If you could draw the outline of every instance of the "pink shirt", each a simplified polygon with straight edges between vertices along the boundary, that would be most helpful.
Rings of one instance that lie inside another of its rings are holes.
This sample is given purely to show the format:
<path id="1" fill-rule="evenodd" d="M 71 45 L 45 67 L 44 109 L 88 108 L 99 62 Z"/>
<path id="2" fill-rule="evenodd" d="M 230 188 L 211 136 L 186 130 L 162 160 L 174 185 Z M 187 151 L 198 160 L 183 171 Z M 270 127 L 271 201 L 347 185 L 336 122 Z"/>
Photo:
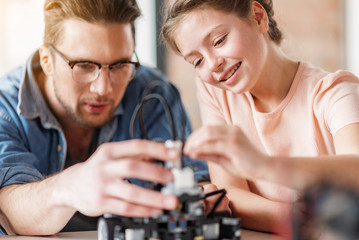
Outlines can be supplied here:
<path id="1" fill-rule="evenodd" d="M 334 73 L 328 73 L 307 63 L 300 63 L 299 67 L 288 94 L 279 106 L 271 112 L 265 113 L 256 111 L 251 93 L 238 94 L 217 88 L 198 80 L 197 84 L 202 120 L 204 125 L 237 125 L 255 145 L 262 151 L 273 156 L 314 156 L 335 154 L 333 135 L 341 128 L 349 124 L 359 122 L 359 79 L 354 75 L 346 71 L 338 71 Z M 256 181 L 257 193 L 272 200 L 283 201 L 290 201 L 291 194 L 289 189 L 261 181 Z"/>

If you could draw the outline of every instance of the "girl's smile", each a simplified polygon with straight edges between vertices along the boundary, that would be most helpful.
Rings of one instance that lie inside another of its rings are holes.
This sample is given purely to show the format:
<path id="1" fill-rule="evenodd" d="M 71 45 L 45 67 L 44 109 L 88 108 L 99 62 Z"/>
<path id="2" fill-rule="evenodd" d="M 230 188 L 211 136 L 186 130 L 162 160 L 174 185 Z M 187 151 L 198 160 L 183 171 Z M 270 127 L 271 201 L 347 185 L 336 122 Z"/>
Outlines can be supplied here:
<path id="1" fill-rule="evenodd" d="M 223 73 L 225 74 L 222 74 L 226 76 L 222 77 L 221 77 L 219 81 L 227 85 L 229 85 L 233 82 L 237 75 L 237 71 L 238 72 L 240 67 L 242 63 L 243 62 L 240 62 L 234 66 L 227 74 Z"/>

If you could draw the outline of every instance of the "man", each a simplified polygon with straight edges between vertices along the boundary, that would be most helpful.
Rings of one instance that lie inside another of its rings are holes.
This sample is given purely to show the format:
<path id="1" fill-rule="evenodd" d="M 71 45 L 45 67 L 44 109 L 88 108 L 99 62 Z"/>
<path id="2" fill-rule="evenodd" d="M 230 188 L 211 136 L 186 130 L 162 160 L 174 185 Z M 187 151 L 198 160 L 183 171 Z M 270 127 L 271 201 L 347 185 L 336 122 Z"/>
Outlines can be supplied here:
<path id="1" fill-rule="evenodd" d="M 174 209 L 178 202 L 175 196 L 166 196 L 154 191 L 124 181 L 129 178 L 141 183 L 138 179 L 161 183 L 167 183 L 174 179 L 170 171 L 153 164 L 150 159 L 168 161 L 178 158 L 179 153 L 166 148 L 163 144 L 144 140 L 130 140 L 130 121 L 134 110 L 148 84 L 153 80 L 167 81 L 164 77 L 154 70 L 139 65 L 134 50 L 134 22 L 140 12 L 135 0 L 45 0 L 45 28 L 44 45 L 28 60 L 26 68 L 19 68 L 1 78 L 0 110 L 0 224 L 4 234 L 47 235 L 63 231 L 95 230 L 98 216 L 108 212 L 120 215 L 135 217 L 144 217 L 159 214 L 161 209 Z M 164 140 L 170 138 L 169 123 L 162 107 L 153 103 L 148 105 L 148 110 L 144 115 L 146 127 L 150 139 L 160 138 Z M 176 119 L 180 119 L 180 102 L 166 90 L 158 90 L 169 102 Z M 196 174 L 198 179 L 207 175 L 207 167 L 202 163 L 196 163 L 199 169 Z M 137 137 L 141 137 L 141 132 L 139 127 L 134 130 Z M 186 135 L 191 131 L 188 125 Z"/>

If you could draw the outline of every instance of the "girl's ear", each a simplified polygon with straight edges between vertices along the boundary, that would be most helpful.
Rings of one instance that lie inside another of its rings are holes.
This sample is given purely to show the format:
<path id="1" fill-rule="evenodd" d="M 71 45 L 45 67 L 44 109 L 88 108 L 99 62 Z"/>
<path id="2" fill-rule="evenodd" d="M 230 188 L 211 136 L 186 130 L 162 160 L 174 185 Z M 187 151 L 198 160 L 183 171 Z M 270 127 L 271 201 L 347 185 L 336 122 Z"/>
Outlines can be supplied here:
<path id="1" fill-rule="evenodd" d="M 269 23 L 268 16 L 266 11 L 262 5 L 256 1 L 253 1 L 252 6 L 252 16 L 256 22 L 257 26 L 258 26 L 260 31 L 262 34 L 266 33 L 269 29 Z"/>
<path id="2" fill-rule="evenodd" d="M 45 75 L 49 76 L 53 74 L 53 64 L 51 52 L 48 46 L 42 45 L 39 49 L 40 60 L 40 64 L 42 68 Z"/>

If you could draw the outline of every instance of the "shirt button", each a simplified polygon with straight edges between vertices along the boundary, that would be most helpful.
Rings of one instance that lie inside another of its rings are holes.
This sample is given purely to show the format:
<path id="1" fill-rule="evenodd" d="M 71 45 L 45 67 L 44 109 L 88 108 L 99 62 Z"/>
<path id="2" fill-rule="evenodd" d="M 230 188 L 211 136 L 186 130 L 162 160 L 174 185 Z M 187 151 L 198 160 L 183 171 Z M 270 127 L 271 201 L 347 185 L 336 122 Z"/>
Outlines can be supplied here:
<path id="1" fill-rule="evenodd" d="M 60 145 L 57 146 L 57 151 L 60 152 L 61 152 L 62 148 L 62 146 Z"/>

